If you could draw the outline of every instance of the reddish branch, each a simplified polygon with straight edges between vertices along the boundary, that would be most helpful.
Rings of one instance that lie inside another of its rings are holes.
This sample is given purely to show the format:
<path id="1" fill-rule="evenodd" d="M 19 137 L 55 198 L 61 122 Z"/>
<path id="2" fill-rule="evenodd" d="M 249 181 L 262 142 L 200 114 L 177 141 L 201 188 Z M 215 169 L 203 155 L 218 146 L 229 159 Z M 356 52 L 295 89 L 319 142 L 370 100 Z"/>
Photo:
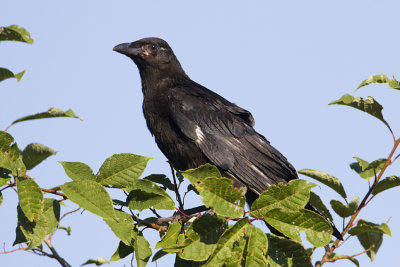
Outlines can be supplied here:
<path id="1" fill-rule="evenodd" d="M 391 164 L 391 160 L 400 143 L 400 138 L 396 140 L 395 141 L 394 146 L 388 158 L 383 167 L 379 173 L 376 177 L 374 182 L 363 199 L 355 212 L 351 217 L 345 228 L 342 233 L 343 237 L 350 229 L 353 226 L 356 219 L 361 210 L 362 210 L 369 201 L 369 197 L 370 197 L 374 189 L 383 175 L 387 167 Z M 328 258 L 334 251 L 337 248 L 340 241 L 338 238 L 333 244 L 331 248 L 326 252 L 321 261 L 317 264 L 316 263 L 316 267 L 321 267 L 324 263 L 332 261 Z"/>

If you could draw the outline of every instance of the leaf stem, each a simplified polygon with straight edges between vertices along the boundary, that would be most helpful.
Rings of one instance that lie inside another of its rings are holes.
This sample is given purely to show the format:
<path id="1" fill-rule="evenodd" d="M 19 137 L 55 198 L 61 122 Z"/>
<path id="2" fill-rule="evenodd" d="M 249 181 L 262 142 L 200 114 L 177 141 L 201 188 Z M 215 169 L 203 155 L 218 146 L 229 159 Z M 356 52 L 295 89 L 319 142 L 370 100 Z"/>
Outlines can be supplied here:
<path id="1" fill-rule="evenodd" d="M 179 205 L 179 209 L 182 210 L 184 210 L 184 208 L 181 198 L 178 188 L 175 174 L 174 169 L 171 163 L 170 165 L 171 171 L 172 173 L 174 186 L 174 190 L 176 195 L 176 199 Z"/>

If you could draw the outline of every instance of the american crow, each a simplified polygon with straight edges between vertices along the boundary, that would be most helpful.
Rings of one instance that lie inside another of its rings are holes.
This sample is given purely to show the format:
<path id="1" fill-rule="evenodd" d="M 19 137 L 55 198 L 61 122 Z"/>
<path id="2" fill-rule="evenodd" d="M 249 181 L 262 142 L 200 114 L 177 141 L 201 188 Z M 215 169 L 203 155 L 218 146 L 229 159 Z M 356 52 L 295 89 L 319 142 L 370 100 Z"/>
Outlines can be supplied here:
<path id="1" fill-rule="evenodd" d="M 271 185 L 281 182 L 286 183 L 298 177 L 295 169 L 279 151 L 274 148 L 266 138 L 254 130 L 254 120 L 250 112 L 230 102 L 216 93 L 193 81 L 187 76 L 168 43 L 160 38 L 145 38 L 131 43 L 125 43 L 115 46 L 114 50 L 131 58 L 139 69 L 144 97 L 143 104 L 143 111 L 148 127 L 160 149 L 176 170 L 185 170 L 209 163 L 217 166 L 223 175 L 232 179 L 235 186 L 246 190 L 246 199 L 250 206 L 258 196 Z M 336 236 L 341 238 L 339 233 L 336 229 Z M 308 209 L 315 210 L 309 204 Z"/>

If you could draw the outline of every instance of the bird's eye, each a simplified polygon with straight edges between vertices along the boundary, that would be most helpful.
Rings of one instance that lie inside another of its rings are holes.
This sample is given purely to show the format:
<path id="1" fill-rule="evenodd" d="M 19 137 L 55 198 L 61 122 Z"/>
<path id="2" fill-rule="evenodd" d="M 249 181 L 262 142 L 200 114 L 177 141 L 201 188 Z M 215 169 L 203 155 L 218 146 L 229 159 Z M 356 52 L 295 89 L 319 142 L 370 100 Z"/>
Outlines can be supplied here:
<path id="1" fill-rule="evenodd" d="M 154 52 L 157 48 L 157 45 L 153 44 L 152 43 L 151 48 Z"/>

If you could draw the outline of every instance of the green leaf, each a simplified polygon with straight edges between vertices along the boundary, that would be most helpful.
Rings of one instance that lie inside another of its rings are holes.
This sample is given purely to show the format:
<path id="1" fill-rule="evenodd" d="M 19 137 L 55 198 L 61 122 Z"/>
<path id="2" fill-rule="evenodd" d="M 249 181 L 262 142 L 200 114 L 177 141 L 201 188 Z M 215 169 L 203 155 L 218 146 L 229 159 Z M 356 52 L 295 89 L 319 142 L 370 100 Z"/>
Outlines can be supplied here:
<path id="1" fill-rule="evenodd" d="M 133 238 L 135 237 L 133 233 L 135 228 L 135 226 L 131 215 L 122 211 L 115 210 L 115 215 L 116 213 L 117 220 L 116 220 L 112 218 L 105 218 L 103 219 L 108 225 L 116 236 L 125 244 L 128 246 L 132 246 L 134 241 Z"/>
<path id="2" fill-rule="evenodd" d="M 391 131 L 389 124 L 385 121 L 383 117 L 382 112 L 383 107 L 376 100 L 370 96 L 368 96 L 365 100 L 361 97 L 354 98 L 354 97 L 348 94 L 346 94 L 340 99 L 332 102 L 328 105 L 336 104 L 349 106 L 358 109 L 371 115 L 377 118 L 383 122 L 389 129 Z"/>
<path id="3" fill-rule="evenodd" d="M 181 246 L 177 246 L 177 241 L 180 234 L 182 228 L 182 224 L 178 220 L 178 222 L 171 223 L 168 228 L 168 230 L 164 237 L 159 241 L 157 243 L 155 249 L 159 249 L 160 248 L 167 252 L 172 253 L 177 252 L 179 251 Z"/>
<path id="4" fill-rule="evenodd" d="M 148 180 L 140 179 L 132 182 L 128 190 L 130 192 L 127 198 L 126 203 L 128 203 L 128 207 L 131 209 L 142 211 L 143 209 L 147 209 L 153 207 L 156 209 L 163 209 L 170 210 L 174 209 L 175 205 L 174 201 L 171 198 L 166 192 L 154 183 Z"/>
<path id="5" fill-rule="evenodd" d="M 360 220 L 355 227 L 354 227 L 349 230 L 349 234 L 354 235 L 358 235 L 364 233 L 372 232 L 386 234 L 390 236 L 391 236 L 391 232 L 389 227 L 386 223 L 378 224 L 372 223 L 364 220 Z"/>
<path id="6" fill-rule="evenodd" d="M 247 241 L 246 251 L 244 261 L 244 267 L 263 266 L 267 266 L 267 259 L 266 259 L 268 248 L 268 239 L 266 234 L 260 229 L 252 225 L 252 226 L 247 227 L 246 231 Z"/>
<path id="7" fill-rule="evenodd" d="M 154 255 L 152 259 L 152 262 L 154 262 L 163 257 L 169 254 L 169 253 L 166 252 L 162 250 L 158 250 Z"/>
<path id="8" fill-rule="evenodd" d="M 152 250 L 149 243 L 144 237 L 142 233 L 143 232 L 139 232 L 137 236 L 136 240 L 133 245 L 135 253 L 137 264 L 138 267 L 142 267 L 146 266 L 152 254 Z"/>
<path id="9" fill-rule="evenodd" d="M 27 218 L 31 222 L 38 221 L 43 211 L 43 207 L 44 203 L 43 196 L 41 189 L 33 179 L 17 179 L 17 189 L 18 197 L 20 204 L 22 210 Z"/>
<path id="10" fill-rule="evenodd" d="M 286 236 L 295 240 L 301 242 L 299 231 L 305 231 L 307 239 L 310 243 L 317 247 L 325 246 L 329 243 L 331 239 L 331 235 L 333 231 L 330 223 L 321 216 L 311 211 L 307 210 L 292 211 L 277 209 L 275 209 L 270 211 L 266 214 L 265 221 L 280 232 Z"/>
<path id="11" fill-rule="evenodd" d="M 31 37 L 29 32 L 24 28 L 17 25 L 11 25 L 7 27 L 0 27 L 0 41 L 17 41 L 24 42 L 29 44 L 33 44 L 33 40 Z"/>
<path id="12" fill-rule="evenodd" d="M 63 166 L 64 170 L 69 177 L 73 180 L 91 180 L 95 181 L 96 179 L 95 175 L 94 175 L 92 170 L 89 166 L 84 163 L 78 162 L 70 162 L 60 161 L 59 163 Z"/>
<path id="13" fill-rule="evenodd" d="M 206 179 L 211 177 L 215 177 L 219 178 L 222 177 L 217 167 L 208 163 L 197 168 L 186 170 L 187 171 L 182 171 L 181 174 L 193 184 L 200 181 L 204 181 Z"/>
<path id="14" fill-rule="evenodd" d="M 282 237 L 278 237 L 272 234 L 268 234 L 268 256 L 267 260 L 270 267 L 278 267 L 282 266 L 289 267 L 312 267 L 311 260 L 306 251 L 302 245 L 292 240 Z"/>
<path id="15" fill-rule="evenodd" d="M 354 213 L 357 209 L 360 201 L 359 197 L 354 197 L 351 202 L 347 205 L 344 204 L 339 201 L 335 200 L 331 200 L 331 202 L 330 203 L 333 209 L 340 217 L 345 218 L 350 216 L 354 214 Z"/>
<path id="16" fill-rule="evenodd" d="M 304 175 L 305 175 L 318 181 L 324 184 L 329 187 L 335 191 L 344 198 L 346 198 L 347 197 L 344 189 L 339 179 L 331 175 L 324 172 L 315 170 L 307 169 L 303 169 L 297 172 Z"/>
<path id="17" fill-rule="evenodd" d="M 330 213 L 330 212 L 322 201 L 320 197 L 315 193 L 311 191 L 310 194 L 310 198 L 309 202 L 311 205 L 312 206 L 326 218 L 330 220 L 332 222 L 333 220 L 332 216 Z"/>
<path id="18" fill-rule="evenodd" d="M 372 193 L 374 195 L 375 195 L 383 191 L 400 185 L 400 177 L 396 176 L 389 176 L 391 177 L 387 177 L 379 182 L 375 187 Z"/>
<path id="19" fill-rule="evenodd" d="M 174 186 L 171 182 L 165 175 L 161 174 L 153 174 L 143 178 L 143 179 L 151 181 L 155 183 L 160 184 L 164 186 L 164 188 L 168 189 L 172 191 L 174 191 Z"/>
<path id="20" fill-rule="evenodd" d="M 112 256 L 110 260 L 110 262 L 113 261 L 117 261 L 124 258 L 132 253 L 133 253 L 134 250 L 132 246 L 128 246 L 124 243 L 121 240 L 117 249 L 113 255 Z"/>
<path id="21" fill-rule="evenodd" d="M 127 153 L 122 153 L 120 154 L 116 154 L 106 159 L 100 168 L 99 173 L 97 177 L 97 181 L 103 185 L 108 185 L 112 186 L 116 188 L 127 188 L 132 186 L 139 178 L 142 174 L 147 165 L 148 162 L 151 158 L 146 157 L 138 155 Z"/>
<path id="22" fill-rule="evenodd" d="M 28 221 L 28 220 L 22 211 L 20 206 L 18 206 L 18 222 L 19 234 L 17 230 L 17 238 L 16 243 L 19 238 L 22 242 L 31 241 L 26 249 L 31 249 L 36 247 L 40 245 L 47 235 L 51 233 L 56 229 L 60 215 L 60 206 L 57 200 L 53 199 L 49 199 L 45 198 L 44 201 L 44 205 L 43 212 L 40 218 L 37 222 L 33 223 Z"/>
<path id="23" fill-rule="evenodd" d="M 66 111 L 65 112 L 58 108 L 53 108 L 55 107 L 51 108 L 46 112 L 39 113 L 22 117 L 14 121 L 12 124 L 15 124 L 23 121 L 27 121 L 32 120 L 49 118 L 62 117 L 66 117 L 77 118 L 81 120 L 84 120 L 80 117 L 76 116 L 74 112 L 70 109 Z"/>
<path id="24" fill-rule="evenodd" d="M 208 258 L 215 248 L 218 241 L 220 237 L 226 229 L 225 219 L 221 216 L 212 216 L 207 214 L 200 217 L 193 222 L 185 232 L 185 239 L 181 245 L 184 248 L 183 253 L 179 254 L 180 258 L 187 260 L 198 261 L 204 261 L 208 259 Z"/>
<path id="25" fill-rule="evenodd" d="M 382 158 L 374 161 L 370 163 L 362 159 L 357 157 L 352 157 L 358 161 L 350 164 L 350 168 L 352 169 L 359 174 L 362 178 L 366 179 L 372 177 L 373 177 L 382 169 L 385 164 L 387 160 L 387 159 Z"/>
<path id="26" fill-rule="evenodd" d="M 1 190 L 0 193 L 0 207 L 3 201 L 3 196 Z"/>
<path id="27" fill-rule="evenodd" d="M 16 78 L 17 80 L 17 82 L 19 82 L 25 73 L 25 70 L 16 74 L 15 74 L 11 71 L 5 68 L 1 68 L 0 66 L 0 82 L 7 79 L 12 78 Z"/>
<path id="28" fill-rule="evenodd" d="M 241 190 L 239 190 L 233 187 L 233 180 L 226 178 L 216 178 L 208 178 L 194 183 L 195 187 L 203 198 L 202 200 L 206 207 L 213 207 L 214 211 L 219 214 L 228 217 L 235 218 L 243 214 L 244 212 L 245 199 Z"/>
<path id="29" fill-rule="evenodd" d="M 103 218 L 109 218 L 117 220 L 114 210 L 111 198 L 103 186 L 94 181 L 88 180 L 80 180 L 66 183 L 60 186 L 61 190 L 66 194 L 69 199 L 83 208 Z"/>
<path id="30" fill-rule="evenodd" d="M 312 183 L 307 183 L 307 181 L 300 179 L 294 179 L 285 185 L 281 183 L 275 185 L 271 185 L 268 190 L 262 193 L 257 200 L 253 203 L 251 207 L 251 211 L 250 215 L 255 218 L 265 217 L 268 211 L 279 208 L 284 209 L 295 211 L 303 209 L 309 200 L 311 188 L 315 187 L 316 185 Z"/>
<path id="31" fill-rule="evenodd" d="M 25 165 L 27 170 L 29 170 L 33 168 L 39 164 L 47 158 L 52 155 L 55 155 L 56 153 L 54 150 L 48 147 L 38 143 L 32 143 L 28 145 L 27 145 L 23 151 L 22 154 L 22 158 L 23 162 Z"/>
<path id="32" fill-rule="evenodd" d="M 191 261 L 185 260 L 181 258 L 177 255 L 176 254 L 174 267 L 202 267 L 204 263 L 205 262 L 201 262 Z"/>
<path id="33" fill-rule="evenodd" d="M 367 253 L 368 257 L 370 257 L 372 263 L 383 241 L 383 235 L 382 233 L 372 232 L 367 232 L 357 235 L 357 237 L 360 243 L 363 247 L 364 249 L 368 249 L 371 248 Z"/>
<path id="34" fill-rule="evenodd" d="M 10 170 L 13 176 L 21 176 L 25 175 L 26 171 L 26 167 L 23 163 L 21 154 L 19 149 L 17 145 L 14 141 L 14 138 L 9 134 L 3 131 L 0 131 L 0 167 L 6 169 Z"/>
<path id="35" fill-rule="evenodd" d="M 235 242 L 238 242 L 245 234 L 245 229 L 249 226 L 248 217 L 244 217 L 244 218 L 238 221 L 237 223 L 227 230 L 224 233 L 219 240 L 215 249 L 210 257 L 207 262 L 203 265 L 204 267 L 209 266 L 223 266 L 223 263 L 229 261 L 232 255 L 232 248 Z"/>
<path id="36" fill-rule="evenodd" d="M 0 169 L 0 187 L 5 186 L 3 185 L 7 185 L 7 184 L 11 179 L 11 171 L 7 169 L 1 168 Z"/>
<path id="37" fill-rule="evenodd" d="M 99 266 L 105 264 L 109 264 L 109 262 L 103 258 L 100 257 L 96 259 L 90 259 L 86 261 L 86 262 L 81 265 L 81 266 L 85 265 L 94 264 L 97 266 Z"/>
<path id="38" fill-rule="evenodd" d="M 387 83 L 391 80 L 385 75 L 383 74 L 379 75 L 375 75 L 371 76 L 366 79 L 358 86 L 356 90 L 357 90 L 362 87 L 367 85 L 379 83 Z"/>
<path id="39" fill-rule="evenodd" d="M 388 84 L 391 88 L 395 89 L 400 90 L 400 82 L 398 81 L 393 77 L 394 78 L 390 80 Z"/>

